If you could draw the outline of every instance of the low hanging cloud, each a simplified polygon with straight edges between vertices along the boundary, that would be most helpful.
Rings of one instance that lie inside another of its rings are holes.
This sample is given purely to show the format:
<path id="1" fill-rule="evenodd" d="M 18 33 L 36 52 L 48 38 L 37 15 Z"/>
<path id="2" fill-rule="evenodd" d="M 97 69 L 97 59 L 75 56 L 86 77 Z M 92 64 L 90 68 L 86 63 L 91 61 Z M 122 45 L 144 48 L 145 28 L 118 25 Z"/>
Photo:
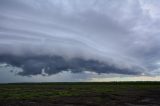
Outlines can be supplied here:
<path id="1" fill-rule="evenodd" d="M 50 75 L 58 73 L 62 71 L 70 71 L 74 73 L 76 73 L 84 71 L 89 71 L 99 73 L 115 73 L 133 75 L 138 75 L 141 73 L 137 72 L 133 72 L 132 70 L 128 69 L 121 69 L 114 66 L 105 64 L 95 60 L 85 60 L 80 58 L 76 58 L 68 60 L 66 60 L 62 57 L 58 56 L 34 56 L 28 57 L 20 56 L 2 55 L 4 56 L 0 56 L 0 62 L 4 62 L 11 65 L 15 67 L 19 67 L 23 69 L 23 71 L 18 73 L 20 75 L 27 76 L 31 75 L 35 75 L 42 74 L 43 70 L 45 71 L 43 72 L 49 75 Z"/>
<path id="2" fill-rule="evenodd" d="M 24 69 L 18 75 L 34 75 L 41 74 L 43 69 L 49 75 L 58 73 L 62 71 L 80 72 L 85 71 L 92 71 L 98 73 L 113 73 L 135 75 L 150 74 L 159 71 L 159 67 L 160 60 L 159 56 L 160 52 L 159 27 L 160 26 L 159 13 L 156 8 L 158 8 L 157 1 L 152 2 L 143 0 L 126 0 L 122 1 L 112 0 L 103 0 L 99 1 L 95 0 L 89 0 L 85 2 L 78 0 L 34 0 L 30 1 L 22 0 L 1 0 L 0 3 L 0 62 L 8 64 L 17 67 Z"/>

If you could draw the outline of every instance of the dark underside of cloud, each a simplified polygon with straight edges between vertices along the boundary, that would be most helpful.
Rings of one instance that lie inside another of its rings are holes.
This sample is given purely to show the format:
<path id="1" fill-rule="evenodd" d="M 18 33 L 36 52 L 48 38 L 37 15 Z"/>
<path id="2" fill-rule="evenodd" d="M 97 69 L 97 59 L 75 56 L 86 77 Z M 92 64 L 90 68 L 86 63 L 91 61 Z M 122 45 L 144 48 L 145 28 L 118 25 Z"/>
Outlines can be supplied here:
<path id="1" fill-rule="evenodd" d="M 60 56 L 49 56 L 45 55 L 37 56 L 23 56 L 5 55 L 0 55 L 0 63 L 7 63 L 7 64 L 15 67 L 22 68 L 23 71 L 18 73 L 19 75 L 26 76 L 42 74 L 42 71 L 43 69 L 46 74 L 50 75 L 58 73 L 62 71 L 70 71 L 74 73 L 78 73 L 84 71 L 89 71 L 99 73 L 114 73 L 132 75 L 136 75 L 140 74 L 140 72 L 136 72 L 129 69 L 121 69 L 116 67 L 112 65 L 109 65 L 105 63 L 100 62 L 95 60 L 86 60 L 78 58 L 66 59 Z"/>

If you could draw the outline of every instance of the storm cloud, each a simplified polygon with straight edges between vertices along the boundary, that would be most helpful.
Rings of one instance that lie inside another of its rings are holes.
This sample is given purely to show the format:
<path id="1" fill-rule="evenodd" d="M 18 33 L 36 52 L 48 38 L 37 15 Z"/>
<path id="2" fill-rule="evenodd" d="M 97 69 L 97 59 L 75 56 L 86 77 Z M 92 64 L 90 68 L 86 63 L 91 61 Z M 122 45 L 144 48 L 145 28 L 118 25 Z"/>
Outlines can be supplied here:
<path id="1" fill-rule="evenodd" d="M 62 71 L 70 71 L 74 73 L 85 71 L 89 71 L 99 73 L 111 73 L 135 75 L 148 75 L 157 73 L 160 69 L 160 39 L 159 32 L 160 24 L 158 8 L 159 10 L 158 1 L 142 0 L 125 0 L 121 1 L 115 0 L 89 0 L 85 1 L 79 0 L 32 0 L 0 0 L 0 63 L 6 63 L 12 66 L 22 68 L 23 71 L 18 73 L 20 75 L 33 75 L 42 74 L 42 70 L 49 75 L 58 73 Z"/>
<path id="2" fill-rule="evenodd" d="M 114 66 L 105 64 L 98 61 L 92 60 L 85 60 L 80 58 L 76 58 L 68 60 L 66 60 L 62 57 L 58 56 L 30 56 L 28 57 L 20 56 L 2 55 L 4 56 L 0 56 L 0 62 L 4 62 L 11 65 L 15 67 L 19 67 L 23 69 L 23 71 L 18 73 L 20 75 L 26 76 L 31 75 L 36 75 L 45 73 L 49 75 L 55 74 L 60 72 L 63 71 L 70 71 L 74 73 L 76 73 L 84 71 L 90 71 L 98 73 L 113 73 L 137 75 L 140 73 L 138 72 L 132 72 L 132 70 L 130 69 L 121 69 Z"/>

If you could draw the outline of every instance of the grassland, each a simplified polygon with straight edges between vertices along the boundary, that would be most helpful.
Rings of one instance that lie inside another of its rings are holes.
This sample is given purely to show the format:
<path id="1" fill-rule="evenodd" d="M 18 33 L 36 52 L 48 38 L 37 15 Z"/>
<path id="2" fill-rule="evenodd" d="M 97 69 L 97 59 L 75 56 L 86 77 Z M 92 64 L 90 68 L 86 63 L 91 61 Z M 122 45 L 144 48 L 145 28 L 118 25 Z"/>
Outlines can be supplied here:
<path id="1" fill-rule="evenodd" d="M 160 82 L 84 82 L 81 82 L 77 83 L 20 83 L 4 84 L 0 84 L 0 106 L 160 106 Z"/>

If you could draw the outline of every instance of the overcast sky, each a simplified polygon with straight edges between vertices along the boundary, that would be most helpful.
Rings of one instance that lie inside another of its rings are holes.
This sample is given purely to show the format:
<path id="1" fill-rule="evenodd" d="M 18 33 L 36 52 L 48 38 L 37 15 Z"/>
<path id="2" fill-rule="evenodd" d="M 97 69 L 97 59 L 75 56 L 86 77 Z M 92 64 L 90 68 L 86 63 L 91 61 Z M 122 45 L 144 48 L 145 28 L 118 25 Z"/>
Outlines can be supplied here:
<path id="1" fill-rule="evenodd" d="M 122 80 L 159 80 L 160 72 L 160 17 L 160 0 L 85 0 L 87 1 L 79 0 L 0 0 L 0 82 L 47 81 L 99 81 Z"/>

